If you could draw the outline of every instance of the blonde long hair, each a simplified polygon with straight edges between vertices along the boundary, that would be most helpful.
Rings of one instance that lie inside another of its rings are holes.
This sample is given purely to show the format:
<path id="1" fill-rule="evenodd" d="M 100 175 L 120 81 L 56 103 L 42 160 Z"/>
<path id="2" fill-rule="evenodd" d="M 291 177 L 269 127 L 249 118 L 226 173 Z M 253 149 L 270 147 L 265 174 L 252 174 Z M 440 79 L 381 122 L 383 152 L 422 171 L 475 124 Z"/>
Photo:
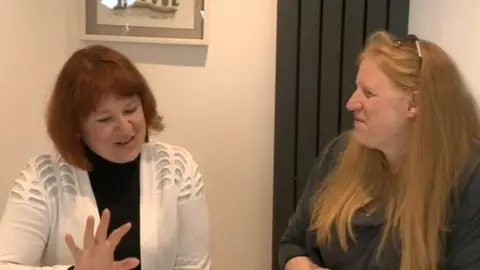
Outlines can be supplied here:
<path id="1" fill-rule="evenodd" d="M 367 208 L 377 209 L 380 205 L 386 208 L 382 239 L 376 255 L 379 255 L 388 239 L 392 240 L 394 235 L 398 235 L 401 242 L 401 255 L 400 270 L 436 270 L 443 262 L 443 237 L 447 229 L 447 206 L 459 180 L 459 176 L 466 162 L 469 151 L 480 136 L 480 128 L 476 105 L 468 91 L 457 68 L 449 56 L 439 47 L 431 42 L 420 40 L 421 59 L 415 43 L 398 45 L 396 37 L 384 31 L 378 31 L 371 36 L 360 56 L 360 61 L 366 57 L 375 60 L 379 67 L 392 81 L 399 91 L 419 91 L 418 107 L 420 112 L 412 122 L 409 130 L 408 153 L 404 158 L 398 172 L 393 175 L 384 156 L 380 151 L 366 148 L 349 137 L 346 148 L 339 158 L 336 166 L 326 178 L 324 187 L 318 190 L 313 202 L 311 227 L 317 231 L 317 243 L 321 246 L 328 245 L 332 239 L 335 231 L 343 249 L 347 251 L 349 240 L 355 239 L 352 223 L 352 218 L 357 211 Z"/>

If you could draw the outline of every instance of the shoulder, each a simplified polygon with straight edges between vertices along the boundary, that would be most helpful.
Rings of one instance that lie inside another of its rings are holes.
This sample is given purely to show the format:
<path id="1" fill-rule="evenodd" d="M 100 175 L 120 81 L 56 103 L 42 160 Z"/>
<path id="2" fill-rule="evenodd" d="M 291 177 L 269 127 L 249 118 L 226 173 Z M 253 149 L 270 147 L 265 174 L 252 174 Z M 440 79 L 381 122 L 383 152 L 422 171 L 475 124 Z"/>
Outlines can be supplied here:
<path id="1" fill-rule="evenodd" d="M 449 206 L 449 221 L 448 219 L 449 230 L 447 236 L 447 253 L 448 251 L 447 262 L 452 265 L 460 264 L 464 265 L 473 263 L 478 264 L 478 260 L 476 256 L 472 256 L 480 246 L 480 211 L 480 201 L 478 198 L 480 190 L 480 148 L 473 148 L 464 168 L 460 175 L 459 184 L 456 190 L 455 198 Z M 478 269 L 478 265 L 472 268 Z"/>
<path id="2" fill-rule="evenodd" d="M 467 200 L 473 196 L 478 203 L 479 208 L 480 206 L 480 200 L 477 200 L 478 194 L 480 191 L 480 145 L 474 145 L 471 151 L 464 167 L 460 175 L 459 184 L 457 191 L 458 191 L 457 195 L 460 200 Z"/>
<path id="3" fill-rule="evenodd" d="M 52 184 L 50 183 L 55 182 L 56 172 L 62 166 L 60 165 L 65 163 L 62 157 L 55 153 L 46 152 L 35 156 L 31 157 L 21 171 L 19 175 L 31 179 L 35 179 L 35 181 L 39 181 L 46 185 Z"/>
<path id="4" fill-rule="evenodd" d="M 193 156 L 190 151 L 183 147 L 159 141 L 151 141 L 143 145 L 143 153 L 148 155 L 154 161 L 162 160 L 165 161 L 178 161 L 187 164 L 195 163 Z"/>
<path id="5" fill-rule="evenodd" d="M 350 132 L 346 132 L 339 135 L 332 140 L 330 142 L 325 148 L 323 151 L 325 154 L 329 154 L 334 156 L 338 156 L 340 153 L 344 151 L 347 146 L 348 142 L 350 138 L 351 134 Z"/>
<path id="6" fill-rule="evenodd" d="M 313 173 L 317 174 L 322 172 L 327 173 L 335 166 L 337 161 L 341 154 L 346 148 L 350 137 L 350 133 L 346 132 L 339 135 L 329 142 L 329 143 L 322 151 L 317 158 L 314 165 Z"/>
<path id="7" fill-rule="evenodd" d="M 324 184 L 325 184 L 325 179 L 330 172 L 334 169 L 341 154 L 345 150 L 348 143 L 349 138 L 350 134 L 348 133 L 343 133 L 333 139 L 329 143 L 322 151 L 315 160 L 313 165 L 310 171 L 306 185 L 304 189 L 304 193 L 303 198 L 307 198 L 310 200 L 314 195 L 316 190 Z"/>
<path id="8" fill-rule="evenodd" d="M 179 198 L 191 198 L 191 195 L 202 196 L 203 192 L 204 184 L 197 162 L 195 161 L 191 152 L 185 148 L 180 146 L 158 141 L 151 141 L 143 145 L 144 147 L 142 153 L 146 162 L 151 163 L 155 172 L 154 176 L 158 187 L 163 189 L 175 186 L 179 193 Z"/>
<path id="9" fill-rule="evenodd" d="M 454 191 L 452 199 L 450 202 L 449 213 L 453 227 L 459 229 L 468 224 L 473 220 L 478 220 L 478 224 L 480 227 L 480 200 L 477 198 L 480 191 L 480 148 L 475 148 L 472 149 L 464 167 L 460 174 L 458 185 Z"/>
<path id="10" fill-rule="evenodd" d="M 17 175 L 10 191 L 10 200 L 17 202 L 22 202 L 35 203 L 32 205 L 38 205 L 44 203 L 44 200 L 50 195 L 54 195 L 58 193 L 58 188 L 57 173 L 63 160 L 60 156 L 54 153 L 47 153 L 47 152 L 35 156 L 29 159 L 25 166 L 20 171 Z"/>

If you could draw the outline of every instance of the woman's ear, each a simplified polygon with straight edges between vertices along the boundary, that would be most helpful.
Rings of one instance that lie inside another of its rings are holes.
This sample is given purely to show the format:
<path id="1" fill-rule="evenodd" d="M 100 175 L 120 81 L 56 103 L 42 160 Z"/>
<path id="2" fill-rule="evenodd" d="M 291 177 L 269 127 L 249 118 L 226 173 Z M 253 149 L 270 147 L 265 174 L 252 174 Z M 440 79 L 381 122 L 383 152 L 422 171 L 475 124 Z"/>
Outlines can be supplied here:
<path id="1" fill-rule="evenodd" d="M 418 90 L 412 93 L 408 107 L 408 117 L 411 118 L 415 117 L 418 113 L 419 105 L 419 94 Z"/>

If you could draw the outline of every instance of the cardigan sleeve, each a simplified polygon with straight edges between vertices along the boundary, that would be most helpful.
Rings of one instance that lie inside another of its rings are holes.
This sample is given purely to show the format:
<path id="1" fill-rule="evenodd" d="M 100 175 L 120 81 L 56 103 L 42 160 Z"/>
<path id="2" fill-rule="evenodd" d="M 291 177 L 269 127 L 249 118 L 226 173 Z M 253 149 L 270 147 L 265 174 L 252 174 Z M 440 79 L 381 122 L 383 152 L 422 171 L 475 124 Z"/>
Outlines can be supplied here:
<path id="1" fill-rule="evenodd" d="M 0 270 L 38 270 L 42 269 L 61 270 L 66 270 L 71 265 L 61 265 L 50 267 L 39 267 L 41 263 L 41 259 L 48 241 L 51 228 L 48 198 L 47 200 L 46 181 L 53 179 L 47 176 L 52 176 L 50 171 L 42 170 L 51 166 L 43 166 L 50 161 L 44 156 L 40 156 L 31 161 L 19 174 L 14 182 L 9 194 L 5 209 L 0 221 Z"/>
<path id="2" fill-rule="evenodd" d="M 209 219 L 205 196 L 204 183 L 197 164 L 189 153 L 185 151 L 185 169 L 181 177 L 178 200 L 178 219 L 179 224 L 177 253 L 174 270 L 211 270 L 210 244 Z"/>

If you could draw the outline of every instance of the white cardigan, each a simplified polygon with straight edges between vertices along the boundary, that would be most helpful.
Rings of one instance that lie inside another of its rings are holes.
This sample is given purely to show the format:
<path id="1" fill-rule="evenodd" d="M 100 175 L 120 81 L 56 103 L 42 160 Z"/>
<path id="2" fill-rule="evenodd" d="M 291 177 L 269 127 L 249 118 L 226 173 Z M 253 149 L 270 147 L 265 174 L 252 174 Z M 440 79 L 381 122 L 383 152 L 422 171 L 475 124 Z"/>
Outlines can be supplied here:
<path id="1" fill-rule="evenodd" d="M 18 176 L 10 192 L 8 201 L 0 223 L 0 270 L 64 270 L 75 263 L 64 241 L 65 233 L 71 233 L 79 246 L 83 247 L 83 236 L 86 219 L 89 215 L 93 215 L 98 226 L 99 214 L 87 172 L 65 163 L 63 159 L 56 154 L 44 154 L 33 158 Z M 140 221 L 141 260 L 142 270 L 202 270 L 212 269 L 209 253 L 209 232 L 208 215 L 204 195 L 204 185 L 196 163 L 189 152 L 182 148 L 158 142 L 145 143 L 142 150 L 140 166 Z"/>

